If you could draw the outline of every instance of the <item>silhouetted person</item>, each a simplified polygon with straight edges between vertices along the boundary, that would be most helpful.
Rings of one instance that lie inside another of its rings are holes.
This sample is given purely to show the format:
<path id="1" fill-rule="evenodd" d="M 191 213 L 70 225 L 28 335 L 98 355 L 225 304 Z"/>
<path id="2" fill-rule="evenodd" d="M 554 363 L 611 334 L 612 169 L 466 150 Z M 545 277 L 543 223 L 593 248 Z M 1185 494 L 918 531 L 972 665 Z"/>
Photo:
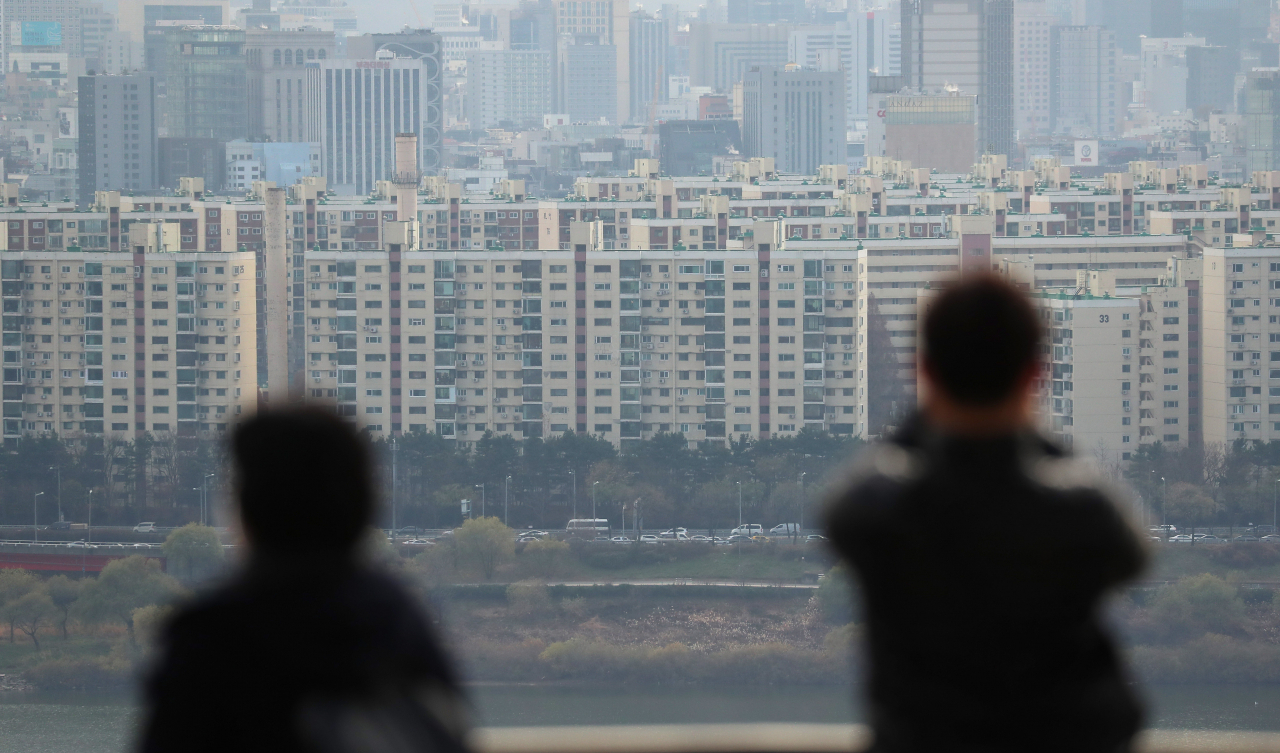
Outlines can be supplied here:
<path id="1" fill-rule="evenodd" d="M 276 752 L 421 751 L 457 752 L 465 729 L 464 705 L 452 672 L 430 628 L 408 594 L 393 579 L 361 563 L 356 550 L 370 529 L 374 508 L 370 460 L 364 442 L 333 415 L 315 410 L 286 410 L 260 414 L 238 427 L 232 441 L 241 520 L 250 555 L 245 571 L 229 583 L 181 610 L 165 631 L 158 666 L 146 689 L 148 712 L 141 741 L 143 752 L 260 750 Z"/>
<path id="2" fill-rule="evenodd" d="M 1040 751 L 1081 753 L 1126 751 L 1142 716 L 1098 613 L 1103 592 L 1138 573 L 1145 560 L 1143 545 L 1093 475 L 1033 430 L 1033 389 L 1040 378 L 1040 319 L 1024 295 L 995 278 L 962 282 L 940 294 L 925 317 L 919 372 L 922 408 L 893 435 L 858 458 L 853 479 L 830 499 L 829 539 L 858 575 L 865 609 L 869 714 L 878 752 Z"/>

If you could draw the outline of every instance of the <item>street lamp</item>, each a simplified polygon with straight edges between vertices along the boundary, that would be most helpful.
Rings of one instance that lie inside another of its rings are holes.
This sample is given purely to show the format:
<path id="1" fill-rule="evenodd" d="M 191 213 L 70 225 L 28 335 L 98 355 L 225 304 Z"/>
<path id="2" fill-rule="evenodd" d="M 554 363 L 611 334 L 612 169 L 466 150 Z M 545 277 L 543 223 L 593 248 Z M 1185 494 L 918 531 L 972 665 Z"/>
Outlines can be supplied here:
<path id="1" fill-rule="evenodd" d="M 44 495 L 43 491 L 35 493 L 33 501 L 33 542 L 38 544 L 38 498 Z"/>
<path id="2" fill-rule="evenodd" d="M 60 523 L 63 519 L 63 515 L 61 507 L 61 471 L 60 466 L 50 466 L 49 469 L 56 472 L 57 482 L 57 500 L 58 520 Z"/>
<path id="3" fill-rule="evenodd" d="M 485 517 L 485 483 L 477 484 L 476 483 L 475 487 L 480 489 L 482 493 L 482 518 Z"/>
<path id="4" fill-rule="evenodd" d="M 201 488 L 201 524 L 206 526 L 208 517 L 207 510 L 207 480 L 215 477 L 215 474 L 207 474 L 202 477 Z"/>
<path id="5" fill-rule="evenodd" d="M 797 541 L 803 530 L 804 516 L 806 497 L 806 490 L 804 483 L 807 472 L 801 472 L 799 479 L 802 495 L 800 505 L 800 512 L 798 524 L 800 529 L 797 532 Z"/>
<path id="6" fill-rule="evenodd" d="M 1167 522 L 1167 516 L 1166 512 L 1167 506 L 1167 480 L 1162 476 L 1160 479 L 1162 483 L 1162 528 Z"/>
<path id="7" fill-rule="evenodd" d="M 734 483 L 736 483 L 738 491 L 738 508 L 739 516 L 738 527 L 741 528 L 743 524 L 742 505 L 742 485 L 740 481 Z"/>
<path id="8" fill-rule="evenodd" d="M 572 487 L 572 518 L 576 520 L 576 475 L 574 470 L 570 469 L 569 474 L 571 477 L 573 486 Z"/>
<path id="9" fill-rule="evenodd" d="M 92 500 L 95 489 L 88 489 L 88 521 L 87 525 L 88 543 L 92 543 Z"/>
<path id="10" fill-rule="evenodd" d="M 596 487 L 599 483 L 599 481 L 595 481 L 592 485 L 592 500 L 593 522 L 597 518 L 596 503 Z"/>
<path id="11" fill-rule="evenodd" d="M 509 486 L 509 482 L 512 478 L 511 475 L 507 475 L 504 480 L 504 525 L 509 525 L 508 517 L 509 501 L 509 496 L 508 492 Z"/>
<path id="12" fill-rule="evenodd" d="M 1280 489 L 1280 478 L 1278 478 L 1273 487 L 1273 524 L 1272 533 L 1276 534 L 1280 532 L 1276 527 L 1277 521 L 1277 490 Z"/>

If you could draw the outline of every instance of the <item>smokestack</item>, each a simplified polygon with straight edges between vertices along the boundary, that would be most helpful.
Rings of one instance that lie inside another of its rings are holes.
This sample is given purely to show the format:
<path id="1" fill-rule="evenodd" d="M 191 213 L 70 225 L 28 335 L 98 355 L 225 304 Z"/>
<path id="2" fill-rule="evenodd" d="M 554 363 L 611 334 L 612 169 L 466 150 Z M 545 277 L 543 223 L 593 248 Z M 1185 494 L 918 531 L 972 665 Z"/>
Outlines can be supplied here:
<path id="1" fill-rule="evenodd" d="M 414 133 L 399 133 L 395 137 L 393 182 L 398 221 L 417 221 L 417 199 L 419 179 L 418 164 L 418 139 Z"/>

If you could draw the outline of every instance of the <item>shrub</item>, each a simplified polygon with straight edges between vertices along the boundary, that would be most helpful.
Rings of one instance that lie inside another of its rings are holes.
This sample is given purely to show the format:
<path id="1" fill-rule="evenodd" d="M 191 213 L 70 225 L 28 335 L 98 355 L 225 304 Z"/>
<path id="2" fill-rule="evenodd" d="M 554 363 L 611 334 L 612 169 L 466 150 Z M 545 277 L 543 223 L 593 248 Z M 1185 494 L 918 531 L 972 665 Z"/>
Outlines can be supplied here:
<path id="1" fill-rule="evenodd" d="M 1207 633 L 1226 634 L 1241 634 L 1245 627 L 1247 617 L 1244 603 L 1237 594 L 1237 589 L 1220 578 L 1207 574 L 1182 579 L 1177 583 L 1160 591 L 1151 602 L 1150 615 L 1154 627 L 1166 641 L 1189 640 L 1199 638 Z"/>
<path id="2" fill-rule="evenodd" d="M 133 680 L 133 668 L 130 663 L 113 658 L 105 657 L 93 659 L 74 659 L 70 658 L 54 659 L 42 662 L 26 670 L 23 674 L 25 680 L 40 690 L 98 689 L 126 686 Z"/>
<path id="3" fill-rule="evenodd" d="M 513 614 L 525 617 L 529 617 L 548 614 L 553 610 L 553 605 L 545 585 L 531 581 L 522 581 L 509 585 L 506 591 L 509 609 Z"/>
<path id="4" fill-rule="evenodd" d="M 829 624 L 842 625 L 854 620 L 853 586 L 844 565 L 838 565 L 830 570 L 813 597 L 823 617 Z"/>
<path id="5" fill-rule="evenodd" d="M 570 562 L 570 545 L 565 542 L 548 539 L 543 539 L 525 545 L 519 557 L 521 568 L 535 575 L 546 577 L 554 577 L 562 575 L 568 570 Z"/>

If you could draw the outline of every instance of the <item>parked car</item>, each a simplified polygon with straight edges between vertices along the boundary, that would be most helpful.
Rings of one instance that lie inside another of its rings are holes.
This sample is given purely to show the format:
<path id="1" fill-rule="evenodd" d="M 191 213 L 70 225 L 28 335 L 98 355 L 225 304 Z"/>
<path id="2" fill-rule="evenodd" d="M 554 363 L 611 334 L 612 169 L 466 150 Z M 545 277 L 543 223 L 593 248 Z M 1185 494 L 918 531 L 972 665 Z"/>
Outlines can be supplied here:
<path id="1" fill-rule="evenodd" d="M 643 544 L 656 544 L 660 543 L 660 539 L 655 535 L 650 534 L 646 534 L 639 537 L 639 542 Z"/>
<path id="2" fill-rule="evenodd" d="M 608 543 L 611 539 L 607 536 L 600 535 L 602 536 L 597 536 L 592 540 L 596 542 L 601 542 Z"/>
<path id="3" fill-rule="evenodd" d="M 711 543 L 715 541 L 712 537 L 704 535 L 696 535 L 689 537 L 689 541 L 704 543 Z"/>
<path id="4" fill-rule="evenodd" d="M 744 524 L 730 531 L 731 535 L 740 535 L 749 537 L 756 535 L 762 535 L 764 532 L 763 526 L 759 524 Z"/>
<path id="5" fill-rule="evenodd" d="M 1197 534 L 1195 538 L 1195 543 L 1210 544 L 1228 543 L 1227 539 L 1221 538 L 1212 534 L 1205 534 L 1203 535 Z"/>
<path id="6" fill-rule="evenodd" d="M 1186 534 L 1181 534 L 1169 537 L 1168 542 L 1171 543 L 1193 543 L 1193 536 Z"/>
<path id="7" fill-rule="evenodd" d="M 1150 533 L 1162 534 L 1167 533 L 1171 535 L 1178 533 L 1175 525 L 1157 525 L 1149 528 Z"/>
<path id="8" fill-rule="evenodd" d="M 683 527 L 677 527 L 661 532 L 658 536 L 664 539 L 675 539 L 684 534 L 687 538 L 687 529 Z"/>
<path id="9" fill-rule="evenodd" d="M 773 536 L 791 536 L 800 534 L 800 526 L 796 523 L 783 523 L 775 526 L 769 530 L 769 534 Z"/>
<path id="10" fill-rule="evenodd" d="M 138 533 L 154 533 L 158 530 L 154 522 L 142 522 L 134 526 L 133 532 Z"/>
<path id="11" fill-rule="evenodd" d="M 749 543 L 752 541 L 751 537 L 740 534 L 734 534 L 725 539 L 725 543 L 730 544 L 740 544 Z"/>
<path id="12" fill-rule="evenodd" d="M 1256 542 L 1260 539 L 1256 536 L 1246 534 L 1235 537 L 1234 542 Z"/>
<path id="13" fill-rule="evenodd" d="M 617 544 L 629 544 L 634 542 L 631 538 L 624 536 L 615 536 L 610 539 L 611 542 Z"/>
<path id="14" fill-rule="evenodd" d="M 825 542 L 828 540 L 825 536 L 817 534 L 810 534 L 805 537 L 805 540 L 810 543 L 818 543 Z"/>
<path id="15" fill-rule="evenodd" d="M 1261 538 L 1260 541 L 1265 543 L 1280 544 L 1280 534 L 1270 534 Z"/>

